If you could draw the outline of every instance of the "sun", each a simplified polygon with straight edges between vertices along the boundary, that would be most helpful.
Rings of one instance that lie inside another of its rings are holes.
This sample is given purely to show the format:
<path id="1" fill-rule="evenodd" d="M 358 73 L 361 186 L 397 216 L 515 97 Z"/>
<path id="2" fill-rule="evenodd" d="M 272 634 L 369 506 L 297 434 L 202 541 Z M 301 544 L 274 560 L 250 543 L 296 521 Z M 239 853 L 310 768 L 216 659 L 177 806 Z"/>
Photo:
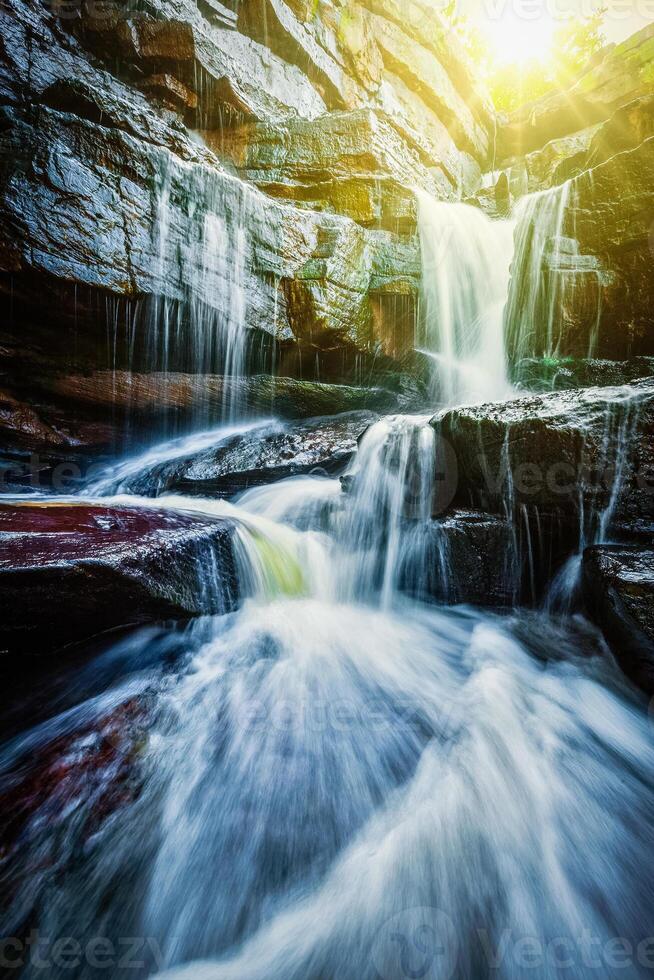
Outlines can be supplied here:
<path id="1" fill-rule="evenodd" d="M 488 40 L 493 60 L 501 64 L 524 64 L 530 61 L 546 61 L 551 54 L 557 25 L 554 19 L 544 9 L 540 10 L 537 18 L 526 17 L 507 5 L 502 13 L 494 16 L 488 12 L 480 26 Z"/>

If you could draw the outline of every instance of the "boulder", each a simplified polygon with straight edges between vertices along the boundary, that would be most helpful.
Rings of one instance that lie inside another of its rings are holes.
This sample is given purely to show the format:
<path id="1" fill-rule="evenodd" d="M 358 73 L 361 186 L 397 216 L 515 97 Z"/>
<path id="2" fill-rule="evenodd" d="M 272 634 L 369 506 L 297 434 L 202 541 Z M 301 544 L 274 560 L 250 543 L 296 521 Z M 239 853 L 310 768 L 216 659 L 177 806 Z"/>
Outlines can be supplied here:
<path id="1" fill-rule="evenodd" d="M 29 655 L 49 655 L 57 647 L 112 628 L 225 611 L 233 607 L 239 593 L 231 544 L 231 527 L 227 522 L 144 507 L 138 508 L 86 503 L 41 503 L 0 506 L 0 593 L 4 612 L 0 632 L 0 645 L 4 658 L 16 650 Z M 207 581 L 206 569 L 216 568 L 215 579 Z"/>
<path id="2" fill-rule="evenodd" d="M 586 607 L 604 632 L 618 662 L 627 675 L 650 695 L 654 694 L 654 549 L 649 548 L 602 545 L 587 549 L 584 554 L 582 569 L 583 594 Z"/>
<path id="3" fill-rule="evenodd" d="M 542 395 L 530 395 L 503 403 L 459 408 L 436 417 L 433 423 L 452 448 L 456 459 L 458 483 L 454 504 L 483 508 L 484 512 L 550 516 L 570 523 L 572 544 L 582 533 L 586 542 L 611 526 L 634 530 L 652 528 L 654 519 L 654 382 L 650 380 L 623 387 L 578 389 Z"/>
<path id="4" fill-rule="evenodd" d="M 250 487 L 268 484 L 285 478 L 317 472 L 334 476 L 344 470 L 356 451 L 358 439 L 379 417 L 369 412 L 354 412 L 328 418 L 317 418 L 289 425 L 274 423 L 222 441 L 218 446 L 162 466 L 155 467 L 151 473 L 139 474 L 135 484 L 122 488 L 151 493 L 154 487 L 157 493 L 172 491 L 203 496 L 231 496 Z"/>
<path id="5" fill-rule="evenodd" d="M 428 582 L 429 591 L 438 601 L 454 604 L 464 603 L 480 606 L 500 607 L 512 604 L 519 597 L 521 589 L 521 570 L 513 559 L 514 534 L 511 522 L 501 517 L 458 508 L 442 519 L 432 522 L 429 531 L 431 537 Z"/>

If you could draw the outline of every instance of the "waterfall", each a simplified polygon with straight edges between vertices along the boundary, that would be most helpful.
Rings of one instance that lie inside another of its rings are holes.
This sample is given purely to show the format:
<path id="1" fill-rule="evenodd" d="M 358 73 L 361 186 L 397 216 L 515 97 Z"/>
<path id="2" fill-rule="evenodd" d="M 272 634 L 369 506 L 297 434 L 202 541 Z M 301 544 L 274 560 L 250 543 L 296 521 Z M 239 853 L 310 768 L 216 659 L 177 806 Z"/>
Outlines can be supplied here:
<path id="1" fill-rule="evenodd" d="M 424 581 L 430 540 L 429 535 L 436 468 L 436 433 L 429 423 L 431 416 L 397 416 L 386 419 L 371 427 L 362 440 L 357 454 L 345 478 L 351 482 L 349 506 L 340 526 L 341 556 L 341 594 L 344 599 L 355 595 L 368 600 L 377 595 L 382 608 L 390 607 L 409 568 Z"/>
<path id="2" fill-rule="evenodd" d="M 598 458 L 591 467 L 588 462 L 585 442 L 581 451 L 578 499 L 579 539 L 576 553 L 569 558 L 553 579 L 545 599 L 545 606 L 551 611 L 571 612 L 577 602 L 583 554 L 587 547 L 610 542 L 616 510 L 629 473 L 630 453 L 637 435 L 644 394 L 636 387 L 624 386 L 623 388 L 609 389 L 606 404 L 603 410 L 602 430 Z M 599 506 L 594 498 L 593 475 L 596 481 L 600 475 L 610 476 L 608 499 Z M 586 485 L 587 471 L 590 477 L 590 486 Z"/>
<path id="3" fill-rule="evenodd" d="M 517 203 L 515 210 L 515 253 L 506 316 L 507 341 L 513 359 L 517 360 L 530 355 L 541 349 L 546 356 L 553 356 L 560 337 L 554 335 L 554 325 L 560 306 L 560 284 L 556 277 L 553 283 L 548 282 L 544 264 L 546 260 L 554 268 L 565 246 L 563 233 L 570 196 L 571 183 L 569 181 L 559 186 L 524 197 Z"/>
<path id="4" fill-rule="evenodd" d="M 419 344 L 434 361 L 434 393 L 440 402 L 447 406 L 505 398 L 510 391 L 504 343 L 503 315 L 508 289 L 510 267 L 513 250 L 513 224 L 508 221 L 492 221 L 479 210 L 471 206 L 438 202 L 424 191 L 415 190 L 418 206 L 418 223 L 422 262 L 422 295 Z"/>
<path id="5" fill-rule="evenodd" d="M 156 258 L 153 294 L 140 304 L 130 324 L 126 355 L 128 371 L 152 376 L 152 385 L 164 385 L 177 372 L 194 376 L 197 382 L 189 396 L 193 404 L 182 406 L 196 429 L 220 418 L 233 422 L 239 415 L 239 381 L 246 372 L 248 295 L 254 259 L 251 231 L 261 205 L 255 192 L 240 181 L 220 175 L 219 180 L 208 170 L 196 167 L 186 169 L 162 159 L 153 194 L 152 245 Z M 212 402 L 203 391 L 202 377 L 208 375 L 223 377 L 222 395 Z M 172 421 L 176 418 L 174 411 L 169 413 Z"/>
<path id="6" fill-rule="evenodd" d="M 0 791 L 9 826 L 0 856 L 2 937 L 37 935 L 83 949 L 79 980 L 97 980 L 107 948 L 138 957 L 135 974 L 181 980 L 520 980 L 524 977 L 611 980 L 625 953 L 616 936 L 639 950 L 654 919 L 654 899 L 648 876 L 654 818 L 654 756 L 650 720 L 592 628 L 581 619 L 520 608 L 504 615 L 425 602 L 433 577 L 447 579 L 450 561 L 446 531 L 433 523 L 453 497 L 447 458 L 430 414 L 385 417 L 369 426 L 341 480 L 316 473 L 245 491 L 232 501 L 164 494 L 164 469 L 266 423 L 239 421 L 166 441 L 110 467 L 86 488 L 84 501 L 194 513 L 229 522 L 239 587 L 238 609 L 185 624 L 162 624 L 99 640 L 57 667 L 55 698 L 46 683 L 20 695 L 37 703 L 41 721 L 0 747 Z M 447 405 L 502 397 L 510 391 L 502 330 L 514 229 L 466 206 L 440 204 L 420 192 L 418 199 L 424 281 L 420 343 L 435 363 L 434 396 Z M 162 277 L 177 267 L 182 303 L 159 300 L 152 322 L 149 369 L 167 371 L 181 359 L 197 374 L 218 371 L 237 379 L 245 364 L 246 293 L 252 250 L 247 230 L 252 199 L 245 189 L 238 208 L 217 199 L 196 209 L 198 188 L 187 188 L 188 235 L 177 235 L 179 181 L 161 188 L 157 228 Z M 522 339 L 543 301 L 542 251 L 551 241 L 564 259 L 562 190 L 522 204 L 515 267 L 535 276 L 522 295 L 510 295 L 508 317 Z M 580 543 L 607 537 L 620 494 L 638 408 L 629 389 L 616 389 L 604 412 L 598 465 L 616 458 L 613 488 L 603 508 L 589 508 L 584 486 L 579 499 Z M 506 576 L 518 580 L 520 521 L 524 525 L 532 590 L 536 588 L 530 516 L 513 487 L 508 429 L 502 454 L 507 519 L 514 523 Z M 48 980 L 71 976 L 67 954 L 50 961 Z M 204 558 L 207 593 L 218 590 L 221 570 Z M 44 976 L 39 958 L 25 962 L 23 980 Z M 483 543 L 472 548 L 472 564 L 484 561 Z M 554 316 L 546 329 L 556 347 Z"/>
<path id="7" fill-rule="evenodd" d="M 522 198 L 515 207 L 515 255 L 512 267 L 505 321 L 506 342 L 511 362 L 515 364 L 527 357 L 558 357 L 564 344 L 591 358 L 596 343 L 601 314 L 603 275 L 595 257 L 580 255 L 573 222 L 575 195 L 573 180 L 563 184 Z M 580 280 L 583 288 L 591 293 L 590 301 L 578 295 Z M 570 321 L 583 316 L 584 326 Z"/>

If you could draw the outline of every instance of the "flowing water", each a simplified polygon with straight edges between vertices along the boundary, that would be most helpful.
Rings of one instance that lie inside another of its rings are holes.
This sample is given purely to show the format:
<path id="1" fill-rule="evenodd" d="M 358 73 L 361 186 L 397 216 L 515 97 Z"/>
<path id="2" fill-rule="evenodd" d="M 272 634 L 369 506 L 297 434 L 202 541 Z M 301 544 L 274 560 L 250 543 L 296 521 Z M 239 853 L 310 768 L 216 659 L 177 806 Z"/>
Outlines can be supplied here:
<path id="1" fill-rule="evenodd" d="M 141 630 L 99 649 L 93 663 L 66 676 L 66 693 L 34 694 L 46 717 L 0 749 L 0 792 L 23 805 L 21 821 L 10 823 L 0 867 L 4 890 L 2 935 L 73 936 L 85 952 L 75 971 L 50 959 L 49 980 L 107 976 L 89 946 L 103 936 L 116 948 L 130 936 L 138 963 L 130 975 L 197 980 L 488 980 L 647 977 L 648 940 L 654 927 L 654 900 L 647 873 L 654 835 L 654 749 L 646 708 L 617 671 L 600 638 L 582 618 L 522 610 L 502 615 L 421 601 L 435 562 L 447 576 L 446 549 L 433 546 L 431 514 L 438 508 L 439 441 L 427 415 L 386 417 L 368 430 L 342 481 L 314 474 L 252 489 L 232 501 L 160 495 L 159 466 L 225 440 L 253 423 L 210 431 L 161 445 L 114 468 L 87 490 L 107 503 L 163 507 L 218 516 L 233 522 L 241 603 L 233 614 L 201 618 L 187 627 Z M 498 343 L 494 287 L 485 293 L 475 280 L 470 308 L 459 295 L 444 300 L 441 384 L 454 401 L 472 390 L 489 338 Z M 458 227 L 478 220 L 438 206 L 428 220 L 452 222 L 457 290 L 470 290 L 468 256 L 459 252 Z M 488 385 L 506 391 L 507 381 L 500 335 Z M 45 974 L 30 961 L 21 974 L 30 980 Z M 497 276 L 506 284 L 503 252 Z"/>
<path id="2" fill-rule="evenodd" d="M 588 339 L 584 353 L 589 357 L 593 356 L 602 309 L 603 274 L 595 257 L 580 255 L 574 227 L 575 188 L 571 180 L 561 185 L 526 196 L 517 203 L 514 212 L 516 230 L 514 259 L 505 317 L 505 328 L 508 350 L 512 361 L 516 363 L 527 357 L 541 356 L 552 358 L 560 354 L 562 344 L 574 339 L 575 323 L 569 320 L 566 310 L 581 310 Z M 578 295 L 582 289 L 584 299 Z"/>
<path id="3" fill-rule="evenodd" d="M 447 204 L 439 202 L 423 191 L 417 190 L 418 222 L 422 260 L 422 281 L 421 346 L 435 361 L 435 395 L 446 405 L 497 400 L 506 397 L 510 390 L 504 346 L 504 315 L 513 249 L 513 223 L 509 221 L 491 221 L 478 209 L 461 204 Z"/>

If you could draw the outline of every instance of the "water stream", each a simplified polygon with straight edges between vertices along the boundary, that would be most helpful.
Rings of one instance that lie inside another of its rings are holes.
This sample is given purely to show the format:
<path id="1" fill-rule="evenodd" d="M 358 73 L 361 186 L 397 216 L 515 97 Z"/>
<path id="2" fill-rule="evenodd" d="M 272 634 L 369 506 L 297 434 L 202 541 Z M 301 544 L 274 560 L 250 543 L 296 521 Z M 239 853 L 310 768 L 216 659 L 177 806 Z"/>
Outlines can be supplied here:
<path id="1" fill-rule="evenodd" d="M 654 900 L 646 871 L 654 837 L 654 749 L 647 712 L 611 660 L 599 635 L 582 619 L 526 610 L 496 614 L 423 602 L 420 587 L 434 562 L 432 516 L 438 443 L 429 415 L 385 418 L 368 430 L 342 482 L 314 474 L 251 489 L 234 501 L 159 495 L 158 467 L 256 426 L 246 421 L 160 445 L 111 469 L 86 494 L 116 505 L 157 506 L 224 517 L 233 523 L 242 604 L 231 615 L 202 618 L 184 628 L 139 631 L 104 650 L 76 680 L 74 708 L 53 699 L 51 717 L 0 749 L 0 791 L 27 794 L 31 808 L 16 842 L 0 859 L 9 902 L 3 903 L 3 935 L 19 935 L 33 925 L 49 936 L 74 936 L 86 950 L 93 937 L 141 937 L 134 976 L 162 975 L 171 980 L 443 980 L 616 978 L 616 936 L 630 944 L 629 978 L 649 975 L 636 953 L 654 924 Z M 502 295 L 506 296 L 511 227 L 493 228 L 490 242 L 485 218 L 421 201 L 423 243 L 428 225 L 450 228 L 446 259 L 426 288 L 428 343 L 439 358 L 439 400 L 503 396 L 509 390 L 501 331 Z M 70 782 L 80 765 L 86 780 L 63 807 L 51 767 Z M 74 974 L 84 980 L 107 975 L 86 957 Z M 71 976 L 70 969 L 50 963 L 49 980 Z M 44 973 L 29 963 L 22 974 L 30 980 Z"/>
<path id="2" fill-rule="evenodd" d="M 504 399 L 510 392 L 504 344 L 504 310 L 508 290 L 514 229 L 512 221 L 491 221 L 478 209 L 461 204 L 440 203 L 424 191 L 416 190 L 423 273 L 421 331 L 423 338 L 421 346 L 435 361 L 434 395 L 445 405 Z"/>

